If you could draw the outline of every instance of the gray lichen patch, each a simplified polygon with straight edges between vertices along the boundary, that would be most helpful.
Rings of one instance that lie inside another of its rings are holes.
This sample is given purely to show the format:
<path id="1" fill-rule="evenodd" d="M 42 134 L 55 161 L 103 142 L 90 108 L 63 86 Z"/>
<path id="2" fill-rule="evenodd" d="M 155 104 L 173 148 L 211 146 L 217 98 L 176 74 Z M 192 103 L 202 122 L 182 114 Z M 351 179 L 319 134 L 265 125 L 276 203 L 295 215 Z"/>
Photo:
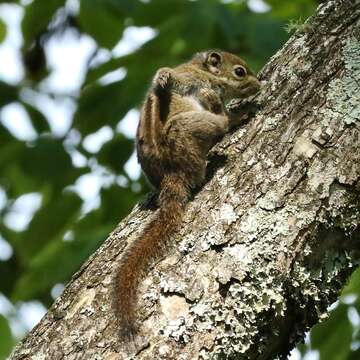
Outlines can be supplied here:
<path id="1" fill-rule="evenodd" d="M 299 309 L 311 309 L 314 317 L 321 320 L 327 317 L 328 307 L 336 298 L 338 294 L 338 290 L 335 285 L 337 280 L 343 278 L 352 271 L 357 262 L 342 251 L 330 250 L 323 253 L 321 261 L 316 266 L 307 264 L 305 256 L 305 262 L 298 262 L 294 264 L 290 277 L 291 281 L 288 285 L 291 289 L 291 297 L 298 302 Z M 301 323 L 298 324 L 300 334 L 303 330 Z"/>
<path id="2" fill-rule="evenodd" d="M 270 269 L 263 270 L 261 269 L 253 269 L 253 273 L 249 281 L 240 283 L 232 280 L 225 295 L 224 304 L 213 302 L 210 307 L 209 304 L 201 306 L 197 305 L 194 309 L 194 313 L 199 315 L 202 323 L 209 324 L 218 330 L 214 345 L 210 353 L 204 350 L 202 353 L 202 359 L 210 359 L 225 354 L 230 357 L 236 354 L 238 356 L 247 352 L 251 346 L 255 346 L 255 340 L 260 330 L 258 321 L 264 317 L 267 313 L 271 313 L 277 317 L 282 317 L 286 308 L 284 298 L 282 284 L 276 281 L 276 272 Z M 257 341 L 256 345 L 259 353 L 261 353 L 262 343 Z"/>
<path id="3" fill-rule="evenodd" d="M 186 302 L 185 298 L 177 295 L 170 295 L 172 296 L 162 297 L 160 300 L 161 308 L 162 312 L 169 321 L 173 321 L 176 320 L 181 317 L 185 317 L 184 318 L 188 315 L 189 311 L 189 306 Z"/>
<path id="4" fill-rule="evenodd" d="M 71 306 L 66 315 L 67 318 L 72 318 L 75 314 L 79 315 L 78 314 L 87 310 L 90 311 L 89 306 L 91 306 L 96 294 L 95 289 L 91 288 L 92 289 L 86 289 L 82 292 L 81 292 L 76 300 Z"/>
<path id="5" fill-rule="evenodd" d="M 265 203 L 263 199 L 260 198 L 258 206 L 249 210 L 247 215 L 241 223 L 239 228 L 244 235 L 245 242 L 252 244 L 256 247 L 258 245 L 253 241 L 261 239 L 261 243 L 265 242 L 270 244 L 272 243 L 275 245 L 274 241 L 276 237 L 289 235 L 289 221 L 288 219 L 291 214 L 291 206 L 288 208 L 284 208 L 274 213 L 263 209 Z M 270 246 L 267 250 L 271 249 L 274 246 Z"/>
<path id="6" fill-rule="evenodd" d="M 262 129 L 262 131 L 271 131 L 275 129 L 279 123 L 283 118 L 284 117 L 280 114 L 277 114 L 273 117 L 267 117 L 264 121 Z"/>
<path id="7" fill-rule="evenodd" d="M 197 265 L 197 266 L 192 263 L 188 257 L 185 261 L 177 265 L 176 270 L 175 268 L 171 271 L 167 270 L 164 274 L 161 275 L 160 285 L 161 291 L 165 294 L 179 294 L 183 295 L 185 299 L 192 302 L 200 299 L 205 292 L 210 294 L 214 292 L 213 283 L 211 283 L 206 275 L 210 272 L 210 266 L 205 263 Z"/>
<path id="8" fill-rule="evenodd" d="M 328 104 L 327 108 L 323 112 L 324 117 L 328 117 L 340 120 L 346 125 L 355 124 L 360 124 L 360 45 L 360 41 L 355 38 L 349 38 L 346 42 L 343 48 L 343 60 L 345 64 L 345 72 L 342 77 L 334 80 L 330 82 L 327 93 Z"/>
<path id="9" fill-rule="evenodd" d="M 330 161 L 324 162 L 319 158 L 317 158 L 309 169 L 308 171 L 309 179 L 309 185 L 311 190 L 319 194 L 321 198 L 325 198 L 329 196 L 330 186 L 334 181 L 336 177 L 336 171 L 337 167 L 334 161 Z"/>

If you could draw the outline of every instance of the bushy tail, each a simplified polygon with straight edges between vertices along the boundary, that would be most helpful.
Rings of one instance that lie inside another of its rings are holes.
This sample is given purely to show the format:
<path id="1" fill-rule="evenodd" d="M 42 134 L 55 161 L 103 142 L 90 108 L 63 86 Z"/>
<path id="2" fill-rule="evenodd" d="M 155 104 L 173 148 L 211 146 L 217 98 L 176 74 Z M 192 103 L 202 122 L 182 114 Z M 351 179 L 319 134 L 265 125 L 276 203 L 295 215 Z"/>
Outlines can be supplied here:
<path id="1" fill-rule="evenodd" d="M 145 228 L 140 236 L 125 252 L 121 261 L 117 278 L 117 310 L 121 336 L 125 340 L 133 338 L 137 332 L 136 319 L 134 311 L 137 297 L 137 288 L 140 281 L 148 269 L 149 264 L 156 259 L 162 252 L 170 236 L 174 232 L 181 221 L 184 208 L 189 198 L 189 189 L 186 183 L 185 177 L 178 174 L 170 174 L 165 175 L 161 183 L 161 189 L 159 197 L 160 208 L 155 217 Z"/>

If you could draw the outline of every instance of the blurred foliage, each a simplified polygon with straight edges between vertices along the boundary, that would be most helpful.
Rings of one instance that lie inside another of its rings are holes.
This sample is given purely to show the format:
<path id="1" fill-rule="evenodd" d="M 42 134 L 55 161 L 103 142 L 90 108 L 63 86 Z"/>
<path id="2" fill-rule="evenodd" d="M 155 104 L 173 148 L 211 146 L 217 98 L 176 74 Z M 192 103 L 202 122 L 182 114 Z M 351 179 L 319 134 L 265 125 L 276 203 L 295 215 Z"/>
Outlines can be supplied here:
<path id="1" fill-rule="evenodd" d="M 0 43 L 5 39 L 6 35 L 6 26 L 2 20 L 0 20 Z"/>
<path id="2" fill-rule="evenodd" d="M 357 295 L 360 294 L 360 268 L 353 273 L 347 286 L 343 289 L 342 294 L 338 301 L 331 306 L 330 315 L 326 320 L 316 325 L 311 329 L 309 338 L 307 342 L 298 346 L 304 360 L 306 355 L 310 351 L 318 354 L 320 360 L 360 360 L 360 297 Z"/>
<path id="3" fill-rule="evenodd" d="M 304 19 L 313 13 L 318 3 L 314 0 L 266 0 L 272 9 L 257 14 L 247 1 L 189 0 L 79 0 L 79 9 L 71 10 L 66 0 L 32 0 L 25 6 L 19 1 L 0 1 L 23 9 L 21 28 L 23 43 L 20 54 L 24 67 L 24 78 L 16 84 L 0 80 L 0 108 L 15 103 L 26 112 L 36 135 L 30 142 L 17 138 L 8 128 L 0 115 L 0 188 L 5 194 L 5 203 L 0 209 L 0 235 L 11 247 L 14 253 L 7 259 L 0 260 L 0 292 L 14 304 L 15 313 L 22 301 L 40 300 L 47 308 L 52 302 L 51 290 L 55 284 L 67 282 L 71 276 L 99 246 L 114 227 L 149 190 L 143 178 L 132 179 L 123 168 L 134 151 L 133 141 L 119 131 L 118 124 L 131 109 L 139 107 L 152 75 L 160 66 L 172 66 L 189 58 L 193 53 L 210 48 L 222 48 L 241 55 L 257 70 L 279 49 L 289 36 L 284 29 L 289 20 Z M 91 37 L 96 45 L 94 53 L 89 57 L 81 90 L 70 93 L 49 93 L 44 84 L 52 73 L 46 48 L 50 41 L 61 38 L 67 31 L 72 31 L 79 39 L 84 36 Z M 357 359 L 356 345 L 359 340 L 358 328 L 349 322 L 347 313 L 358 309 L 360 302 L 357 298 L 351 305 L 341 302 L 328 321 L 312 329 L 311 349 L 321 351 L 321 359 Z M 34 96 L 24 95 L 30 90 L 36 95 L 43 94 L 55 101 L 66 98 L 76 106 L 71 125 L 64 135 L 54 133 L 51 122 Z M 23 195 L 33 193 L 41 195 L 41 205 L 25 229 L 14 229 L 7 218 Z M 145 27 L 153 27 L 156 35 L 139 48 L 122 56 L 116 56 L 113 50 L 129 27 Z M 87 209 L 84 200 L 73 186 L 85 176 L 96 173 L 107 179 L 100 188 L 98 205 Z M 16 341 L 10 330 L 12 316 L 0 316 L 0 359 L 4 358 Z M 113 136 L 94 154 L 83 145 L 87 135 L 93 134 L 105 126 L 111 127 Z M 110 82 L 102 81 L 103 77 L 119 69 L 127 71 L 123 79 Z M 347 292 L 360 293 L 360 275 L 356 274 Z M 0 19 L 0 42 L 5 41 L 8 31 L 5 22 Z M 105 60 L 97 60 L 97 55 L 105 51 L 108 55 Z M 80 164 L 75 161 L 76 155 L 86 160 Z M 310 348 L 302 346 L 301 350 L 304 354 Z"/>
<path id="4" fill-rule="evenodd" d="M 0 347 L 0 359 L 4 359 L 6 356 L 11 350 L 14 343 L 9 325 L 7 319 L 0 315 L 0 331 L 1 337 L 0 342 L 1 340 Z"/>

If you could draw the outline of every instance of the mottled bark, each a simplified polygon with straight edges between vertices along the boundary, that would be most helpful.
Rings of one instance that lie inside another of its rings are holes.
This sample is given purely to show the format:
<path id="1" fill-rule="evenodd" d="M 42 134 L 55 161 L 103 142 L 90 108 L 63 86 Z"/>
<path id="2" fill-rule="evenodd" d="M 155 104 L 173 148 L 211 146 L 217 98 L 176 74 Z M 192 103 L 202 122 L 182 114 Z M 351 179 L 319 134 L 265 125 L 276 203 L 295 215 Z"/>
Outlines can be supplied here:
<path id="1" fill-rule="evenodd" d="M 139 317 L 143 320 L 141 331 L 148 341 L 137 349 L 136 359 L 270 359 L 277 355 L 285 355 L 310 327 L 326 316 L 326 309 L 336 298 L 349 275 L 359 261 L 360 231 L 360 2 L 333 0 L 321 5 L 315 16 L 306 23 L 269 62 L 260 74 L 265 84 L 258 101 L 263 104 L 262 109 L 240 129 L 228 136 L 212 150 L 209 181 L 188 206 L 183 226 L 173 239 L 175 246 L 169 250 L 167 256 L 156 264 L 142 283 L 140 291 Z M 137 238 L 142 227 L 154 211 L 136 208 L 120 225 L 74 277 L 44 318 L 15 350 L 10 359 L 124 359 L 127 351 L 118 339 L 112 301 L 113 281 L 119 259 L 126 245 Z"/>

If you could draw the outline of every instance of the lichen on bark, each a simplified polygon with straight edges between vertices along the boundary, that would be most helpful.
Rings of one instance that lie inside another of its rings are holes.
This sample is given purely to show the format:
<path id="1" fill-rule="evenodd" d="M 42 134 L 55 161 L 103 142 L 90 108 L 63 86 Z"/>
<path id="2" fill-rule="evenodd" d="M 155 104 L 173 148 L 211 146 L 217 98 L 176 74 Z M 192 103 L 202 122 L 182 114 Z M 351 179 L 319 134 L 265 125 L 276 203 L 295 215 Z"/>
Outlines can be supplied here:
<path id="1" fill-rule="evenodd" d="M 323 114 L 327 121 L 333 118 L 338 118 L 340 115 L 346 126 L 347 125 L 355 124 L 360 122 L 360 42 L 355 36 L 346 40 L 343 48 L 344 72 L 345 72 L 343 76 L 330 82 L 327 94 L 327 98 L 329 105 L 326 112 Z"/>

